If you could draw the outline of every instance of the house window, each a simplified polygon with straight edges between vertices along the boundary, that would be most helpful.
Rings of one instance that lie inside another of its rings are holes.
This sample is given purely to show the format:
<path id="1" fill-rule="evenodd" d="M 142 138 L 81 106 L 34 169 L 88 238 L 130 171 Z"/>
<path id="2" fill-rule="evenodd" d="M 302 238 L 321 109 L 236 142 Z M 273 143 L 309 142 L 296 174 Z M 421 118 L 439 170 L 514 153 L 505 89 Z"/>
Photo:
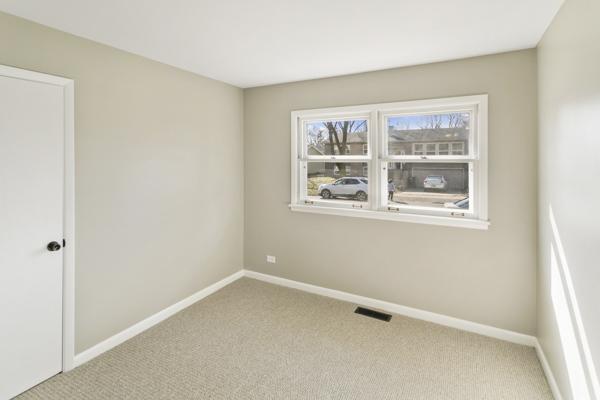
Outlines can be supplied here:
<path id="1" fill-rule="evenodd" d="M 449 143 L 438 143 L 437 146 L 437 155 L 449 155 Z"/>
<path id="2" fill-rule="evenodd" d="M 488 227 L 487 214 L 487 95 L 405 102 L 292 112 L 292 155 L 292 177 L 291 210 L 309 212 L 484 229 Z M 347 152 L 349 142 L 363 143 L 362 154 Z M 388 191 L 389 180 L 395 189 L 393 200 L 389 200 Z"/>
<path id="3" fill-rule="evenodd" d="M 464 153 L 464 144 L 461 142 L 457 142 L 459 143 L 451 143 L 451 149 L 452 147 L 451 154 L 454 155 L 463 155 Z"/>
<path id="4" fill-rule="evenodd" d="M 464 155 L 464 142 L 454 142 L 452 143 L 413 143 L 413 155 Z M 401 151 L 400 155 L 405 155 L 404 151 Z"/>

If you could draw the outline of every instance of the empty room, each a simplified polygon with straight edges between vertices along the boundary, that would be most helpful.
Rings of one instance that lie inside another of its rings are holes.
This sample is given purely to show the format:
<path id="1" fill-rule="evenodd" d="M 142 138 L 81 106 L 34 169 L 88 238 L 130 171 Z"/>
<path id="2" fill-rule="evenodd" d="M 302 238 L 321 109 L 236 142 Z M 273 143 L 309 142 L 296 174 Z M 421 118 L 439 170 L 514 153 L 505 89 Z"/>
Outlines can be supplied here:
<path id="1" fill-rule="evenodd" d="M 194 399 L 237 400 L 600 400 L 600 200 L 600 0 L 218 0 L 0 0 L 0 400 L 190 400 Z"/>

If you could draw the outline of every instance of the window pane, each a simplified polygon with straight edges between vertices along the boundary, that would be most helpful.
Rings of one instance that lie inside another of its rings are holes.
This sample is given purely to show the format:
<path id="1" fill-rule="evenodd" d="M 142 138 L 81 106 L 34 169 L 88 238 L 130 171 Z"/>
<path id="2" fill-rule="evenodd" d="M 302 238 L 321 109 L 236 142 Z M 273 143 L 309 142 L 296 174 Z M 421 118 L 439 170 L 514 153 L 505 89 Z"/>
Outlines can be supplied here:
<path id="1" fill-rule="evenodd" d="M 388 202 L 391 206 L 395 205 L 432 207 L 462 210 L 469 209 L 468 197 L 469 193 L 469 163 L 395 163 L 395 168 L 391 168 L 391 163 L 388 163 Z"/>
<path id="2" fill-rule="evenodd" d="M 368 164 L 363 162 L 339 163 L 312 161 L 307 163 L 307 194 L 308 198 L 313 200 L 366 202 L 368 195 Z"/>
<path id="3" fill-rule="evenodd" d="M 464 144 L 460 142 L 456 142 L 458 143 L 451 143 L 452 153 L 452 155 L 463 155 L 464 153 Z"/>
<path id="4" fill-rule="evenodd" d="M 309 156 L 314 155 L 363 155 L 368 153 L 368 121 L 365 119 L 349 119 L 351 120 L 316 121 L 306 122 L 304 127 L 306 138 L 307 153 Z"/>
<path id="5" fill-rule="evenodd" d="M 449 155 L 449 143 L 439 143 L 438 146 L 438 155 Z"/>
<path id="6" fill-rule="evenodd" d="M 453 155 L 461 155 L 466 153 L 468 146 L 470 123 L 470 113 L 466 112 L 446 113 L 422 115 L 422 114 L 395 116 L 387 118 L 388 135 L 388 154 L 393 155 L 417 155 L 448 155 L 449 145 Z"/>

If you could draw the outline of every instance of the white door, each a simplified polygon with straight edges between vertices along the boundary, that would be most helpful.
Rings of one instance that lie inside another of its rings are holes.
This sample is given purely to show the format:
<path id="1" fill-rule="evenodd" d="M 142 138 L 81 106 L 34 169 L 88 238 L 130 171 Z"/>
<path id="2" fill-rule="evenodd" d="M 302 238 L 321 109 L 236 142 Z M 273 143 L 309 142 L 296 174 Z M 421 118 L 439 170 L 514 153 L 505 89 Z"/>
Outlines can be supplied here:
<path id="1" fill-rule="evenodd" d="M 0 330 L 0 399 L 8 399 L 60 372 L 62 368 L 62 294 L 63 260 L 62 242 L 63 238 L 63 205 L 65 100 L 63 87 L 0 75 Z M 50 242 L 55 242 L 54 248 L 48 248 Z"/>

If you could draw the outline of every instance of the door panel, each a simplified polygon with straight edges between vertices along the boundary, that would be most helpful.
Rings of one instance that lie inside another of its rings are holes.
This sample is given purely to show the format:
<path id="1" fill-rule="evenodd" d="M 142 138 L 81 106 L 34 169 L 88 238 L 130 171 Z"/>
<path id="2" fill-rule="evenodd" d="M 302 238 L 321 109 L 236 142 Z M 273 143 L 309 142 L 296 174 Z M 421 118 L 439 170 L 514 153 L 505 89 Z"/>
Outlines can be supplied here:
<path id="1" fill-rule="evenodd" d="M 62 250 L 51 252 L 46 248 L 49 242 L 56 241 L 62 245 L 63 231 L 64 131 L 64 89 L 59 86 L 0 76 L 0 317 L 2 321 L 0 332 L 0 399 L 10 398 L 61 371 L 62 365 L 62 279 L 63 257 Z"/>
<path id="2" fill-rule="evenodd" d="M 358 185 L 356 180 L 354 179 L 347 179 L 346 181 L 347 183 L 344 190 L 345 194 L 350 196 L 351 195 L 355 195 L 358 190 Z"/>

